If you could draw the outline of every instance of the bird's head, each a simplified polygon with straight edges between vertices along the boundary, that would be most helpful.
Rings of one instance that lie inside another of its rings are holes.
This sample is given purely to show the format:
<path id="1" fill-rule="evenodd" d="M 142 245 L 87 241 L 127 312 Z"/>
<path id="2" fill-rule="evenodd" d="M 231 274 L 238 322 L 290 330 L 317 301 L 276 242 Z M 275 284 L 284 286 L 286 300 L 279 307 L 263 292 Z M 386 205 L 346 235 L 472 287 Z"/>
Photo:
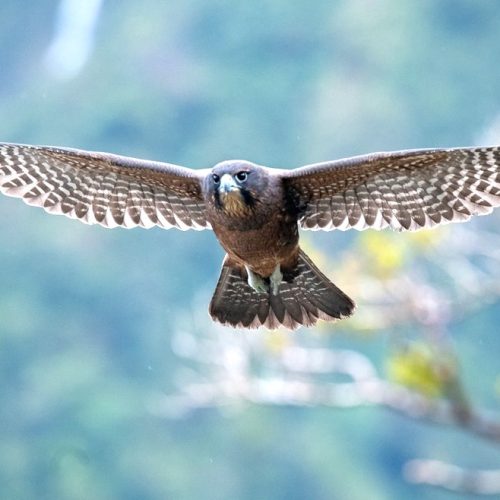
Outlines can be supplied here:
<path id="1" fill-rule="evenodd" d="M 223 211 L 230 216 L 241 217 L 252 214 L 261 197 L 263 190 L 267 188 L 268 181 L 265 169 L 257 165 L 250 162 L 239 160 L 231 160 L 219 163 L 213 168 L 207 178 L 205 189 L 208 193 L 212 195 L 216 208 Z"/>

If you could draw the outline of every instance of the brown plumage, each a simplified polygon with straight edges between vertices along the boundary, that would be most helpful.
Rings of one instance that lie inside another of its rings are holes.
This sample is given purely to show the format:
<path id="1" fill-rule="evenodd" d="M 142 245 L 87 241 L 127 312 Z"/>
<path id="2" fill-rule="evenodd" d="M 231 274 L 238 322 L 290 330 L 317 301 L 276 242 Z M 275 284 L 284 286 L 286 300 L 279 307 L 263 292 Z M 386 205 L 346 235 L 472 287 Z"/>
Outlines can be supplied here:
<path id="1" fill-rule="evenodd" d="M 254 328 L 263 325 L 271 330 L 281 325 L 293 329 L 301 325 L 314 325 L 318 319 L 335 320 L 351 315 L 355 307 L 353 302 L 321 273 L 299 247 L 299 228 L 317 230 L 383 228 L 415 230 L 450 222 L 466 221 L 473 215 L 487 214 L 500 204 L 500 147 L 418 150 L 374 154 L 312 165 L 292 170 L 271 169 L 240 160 L 222 162 L 211 169 L 195 170 L 164 163 L 141 160 L 115 155 L 67 149 L 10 144 L 0 144 L 0 191 L 8 195 L 22 198 L 26 203 L 42 207 L 47 211 L 107 227 L 176 227 L 182 229 L 212 229 L 227 253 L 210 307 L 212 319 L 227 325 Z"/>

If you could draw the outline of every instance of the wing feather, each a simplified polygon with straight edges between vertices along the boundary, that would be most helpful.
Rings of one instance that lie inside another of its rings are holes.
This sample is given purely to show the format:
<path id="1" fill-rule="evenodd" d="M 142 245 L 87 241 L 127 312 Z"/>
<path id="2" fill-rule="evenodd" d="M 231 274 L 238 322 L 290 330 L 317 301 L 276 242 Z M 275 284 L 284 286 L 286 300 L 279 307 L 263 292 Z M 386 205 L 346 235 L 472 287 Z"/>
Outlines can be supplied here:
<path id="1" fill-rule="evenodd" d="M 50 147 L 0 143 L 0 191 L 7 195 L 22 198 L 26 203 L 44 208 L 47 212 L 66 215 L 89 224 L 99 224 L 106 227 L 151 227 L 156 225 L 164 228 L 175 227 L 182 229 L 207 229 L 211 227 L 206 217 L 206 208 L 202 193 L 202 183 L 204 172 L 164 163 L 148 161 L 110 154 Z"/>
<path id="2" fill-rule="evenodd" d="M 286 191 L 299 210 L 299 223 L 303 229 L 381 229 L 388 227 L 398 230 L 416 230 L 444 223 L 468 220 L 471 216 L 487 214 L 500 205 L 500 147 L 415 150 L 386 153 L 379 153 L 312 165 L 289 171 L 280 171 Z"/>

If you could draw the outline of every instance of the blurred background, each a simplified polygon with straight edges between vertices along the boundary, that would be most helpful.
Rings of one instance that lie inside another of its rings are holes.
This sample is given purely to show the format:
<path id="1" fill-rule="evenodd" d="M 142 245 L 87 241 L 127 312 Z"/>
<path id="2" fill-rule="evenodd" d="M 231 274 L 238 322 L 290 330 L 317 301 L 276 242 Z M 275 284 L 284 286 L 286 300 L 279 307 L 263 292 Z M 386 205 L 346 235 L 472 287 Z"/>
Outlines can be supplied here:
<path id="1" fill-rule="evenodd" d="M 295 332 L 232 331 L 211 323 L 206 312 L 224 255 L 211 232 L 106 229 L 48 215 L 17 200 L 0 197 L 0 498 L 5 499 L 446 499 L 500 493 L 500 366 L 500 214 L 417 234 L 365 232 L 303 233 L 305 250 L 335 282 L 358 302 L 358 313 L 350 320 Z M 391 0 L 201 1 L 3 0 L 0 5 L 0 140 L 105 151 L 202 168 L 228 158 L 244 158 L 261 164 L 285 168 L 374 151 L 500 143 L 500 3 L 469 0 L 402 2 Z"/>

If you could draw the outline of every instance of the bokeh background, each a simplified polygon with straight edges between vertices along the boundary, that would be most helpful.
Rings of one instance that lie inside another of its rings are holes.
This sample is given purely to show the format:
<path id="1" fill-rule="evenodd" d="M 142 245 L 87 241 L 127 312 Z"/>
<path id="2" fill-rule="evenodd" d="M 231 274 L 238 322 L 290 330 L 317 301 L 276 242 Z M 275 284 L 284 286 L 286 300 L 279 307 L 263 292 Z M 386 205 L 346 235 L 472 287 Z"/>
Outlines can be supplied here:
<path id="1" fill-rule="evenodd" d="M 500 457 L 492 435 L 483 440 L 453 420 L 461 412 L 499 411 L 500 219 L 497 215 L 414 235 L 370 232 L 303 233 L 305 248 L 331 278 L 359 302 L 358 314 L 351 320 L 292 333 L 230 331 L 210 323 L 206 310 L 224 256 L 211 232 L 105 229 L 50 215 L 3 196 L 0 203 L 0 499 L 13 499 L 450 499 L 456 494 L 416 483 L 413 459 L 432 459 L 470 469 L 500 469 Z M 230 157 L 283 168 L 381 150 L 500 143 L 500 3 L 471 0 L 334 0 L 213 1 L 3 0 L 0 4 L 0 137 L 1 141 L 56 145 L 111 152 L 204 168 Z M 368 395 L 351 398 L 361 364 L 431 409 L 429 416 L 407 409 L 402 395 L 392 406 Z M 301 363 L 313 353 L 345 354 L 354 366 Z M 450 403 L 451 415 L 443 425 L 430 424 L 433 406 Z M 326 388 L 336 395 L 332 399 L 310 396 Z"/>

